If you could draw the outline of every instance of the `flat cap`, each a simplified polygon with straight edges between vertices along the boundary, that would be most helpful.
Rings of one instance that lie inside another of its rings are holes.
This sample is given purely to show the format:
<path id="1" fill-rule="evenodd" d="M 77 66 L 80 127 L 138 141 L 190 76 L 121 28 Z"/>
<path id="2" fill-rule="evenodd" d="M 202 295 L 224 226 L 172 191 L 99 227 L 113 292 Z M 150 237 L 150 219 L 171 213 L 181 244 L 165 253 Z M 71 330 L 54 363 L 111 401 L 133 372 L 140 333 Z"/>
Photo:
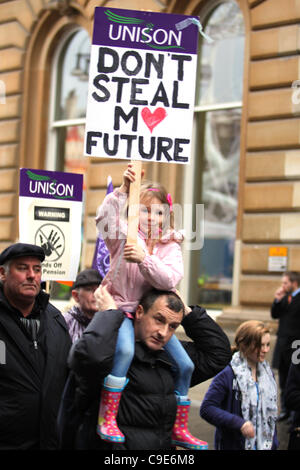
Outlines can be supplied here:
<path id="1" fill-rule="evenodd" d="M 11 245 L 1 252 L 0 257 L 0 265 L 4 264 L 11 259 L 21 257 L 25 257 L 29 256 L 38 258 L 42 262 L 45 258 L 45 254 L 43 249 L 39 246 L 30 244 L 22 243 L 18 243 Z"/>
<path id="2" fill-rule="evenodd" d="M 77 275 L 73 288 L 76 288 L 84 286 L 96 284 L 100 284 L 101 283 L 103 279 L 102 277 L 97 270 L 90 268 L 89 268 L 82 271 Z"/>

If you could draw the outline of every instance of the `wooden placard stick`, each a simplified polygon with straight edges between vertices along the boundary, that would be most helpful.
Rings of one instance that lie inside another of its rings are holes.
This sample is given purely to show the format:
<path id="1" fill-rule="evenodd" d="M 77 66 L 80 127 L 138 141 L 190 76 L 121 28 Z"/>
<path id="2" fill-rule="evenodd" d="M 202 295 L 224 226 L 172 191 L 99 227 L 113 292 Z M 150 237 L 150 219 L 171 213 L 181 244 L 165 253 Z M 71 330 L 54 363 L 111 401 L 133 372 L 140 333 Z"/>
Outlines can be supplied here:
<path id="1" fill-rule="evenodd" d="M 47 292 L 50 296 L 50 292 L 51 286 L 50 285 L 50 281 L 46 281 L 46 286 L 45 288 L 46 294 Z"/>
<path id="2" fill-rule="evenodd" d="M 139 213 L 140 193 L 141 179 L 142 161 L 132 161 L 132 168 L 135 172 L 135 181 L 132 183 L 130 183 L 129 195 L 128 206 L 128 224 L 127 243 L 132 244 L 137 244 L 137 239 L 139 220 Z"/>

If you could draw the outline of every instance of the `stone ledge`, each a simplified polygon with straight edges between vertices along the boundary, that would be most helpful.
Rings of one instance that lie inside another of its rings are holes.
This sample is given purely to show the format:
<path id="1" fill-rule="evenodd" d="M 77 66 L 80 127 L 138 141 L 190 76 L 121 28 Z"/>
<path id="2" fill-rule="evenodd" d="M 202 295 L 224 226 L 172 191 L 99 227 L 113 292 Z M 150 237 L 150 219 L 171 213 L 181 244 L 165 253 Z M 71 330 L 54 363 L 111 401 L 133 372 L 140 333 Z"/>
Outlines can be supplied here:
<path id="1" fill-rule="evenodd" d="M 276 333 L 278 325 L 278 321 L 271 318 L 270 312 L 270 308 L 255 308 L 240 306 L 231 306 L 223 309 L 222 313 L 218 316 L 216 320 L 219 325 L 223 328 L 231 328 L 235 329 L 243 322 L 249 320 L 258 320 L 264 322 L 267 326 L 271 328 L 271 333 Z"/>

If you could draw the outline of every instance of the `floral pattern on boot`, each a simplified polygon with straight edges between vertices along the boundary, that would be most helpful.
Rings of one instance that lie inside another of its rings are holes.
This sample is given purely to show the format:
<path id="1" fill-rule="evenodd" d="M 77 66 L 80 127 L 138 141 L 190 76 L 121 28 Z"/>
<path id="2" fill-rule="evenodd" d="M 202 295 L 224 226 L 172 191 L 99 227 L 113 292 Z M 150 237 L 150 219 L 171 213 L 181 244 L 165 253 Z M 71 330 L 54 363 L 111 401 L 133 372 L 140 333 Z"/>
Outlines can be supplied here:
<path id="1" fill-rule="evenodd" d="M 119 404 L 121 396 L 121 392 L 111 391 L 103 388 L 101 395 L 101 402 L 99 412 L 97 430 L 97 434 L 104 440 L 110 442 L 124 442 L 125 438 L 123 434 L 118 427 L 116 419 L 118 412 Z"/>
<path id="2" fill-rule="evenodd" d="M 173 427 L 172 434 L 172 445 L 178 446 L 194 450 L 207 450 L 208 446 L 207 442 L 200 440 L 193 436 L 192 436 L 187 427 L 189 411 L 190 409 L 190 401 L 186 401 L 185 403 L 177 403 L 177 410 L 176 419 Z"/>

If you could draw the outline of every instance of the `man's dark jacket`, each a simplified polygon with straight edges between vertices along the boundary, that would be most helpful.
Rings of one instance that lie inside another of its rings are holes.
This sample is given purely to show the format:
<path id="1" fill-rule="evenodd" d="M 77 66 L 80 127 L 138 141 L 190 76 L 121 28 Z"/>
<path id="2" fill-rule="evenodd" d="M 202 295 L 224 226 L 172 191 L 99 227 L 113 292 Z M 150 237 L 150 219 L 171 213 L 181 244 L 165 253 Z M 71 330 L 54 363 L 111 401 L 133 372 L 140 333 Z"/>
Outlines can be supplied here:
<path id="1" fill-rule="evenodd" d="M 0 372 L 0 450 L 43 449 L 55 449 L 58 445 L 56 422 L 61 397 L 68 373 L 67 364 L 67 358 L 71 345 L 71 341 L 66 324 L 60 312 L 48 302 L 49 295 L 42 291 L 38 294 L 32 314 L 28 318 L 32 317 L 40 319 L 41 323 L 38 333 L 36 347 L 30 332 L 21 322 L 22 314 L 8 303 L 0 285 L 0 339 L 1 343 Z"/>
<path id="2" fill-rule="evenodd" d="M 300 349 L 295 350 L 295 363 L 292 363 L 290 367 L 286 385 L 285 394 L 285 398 L 287 405 L 289 409 L 294 411 L 293 418 L 293 426 L 300 427 Z"/>
<path id="3" fill-rule="evenodd" d="M 291 298 L 291 302 L 288 301 L 288 295 L 284 296 L 281 301 L 278 302 L 274 301 L 271 308 L 271 317 L 279 320 L 279 323 L 277 333 L 277 341 L 275 347 L 273 358 L 272 366 L 278 369 L 282 361 L 286 364 L 286 368 L 288 369 L 293 351 L 292 345 L 293 341 L 300 338 L 300 292 Z"/>
<path id="4" fill-rule="evenodd" d="M 113 444 L 102 441 L 96 433 L 98 410 L 103 379 L 111 370 L 116 339 L 119 327 L 123 320 L 123 313 L 117 310 L 96 313 L 96 314 L 78 342 L 73 345 L 69 361 L 74 382 L 74 396 L 69 398 L 69 404 L 76 403 L 76 412 L 70 408 L 72 417 L 81 415 L 77 423 L 77 430 L 72 437 L 72 432 L 65 432 L 68 426 L 64 426 L 63 411 L 60 416 L 61 446 L 65 448 L 111 450 L 144 450 L 167 449 L 171 447 L 171 433 L 176 413 L 176 400 L 174 392 L 174 379 L 170 358 L 164 350 L 153 352 L 141 342 L 135 343 L 135 355 L 128 373 L 129 381 L 122 394 L 117 421 L 120 428 L 125 435 L 126 439 L 124 444 Z M 221 329 L 207 314 L 203 308 L 195 307 L 192 312 L 185 317 L 182 323 L 186 333 L 193 341 L 183 341 L 182 343 L 195 365 L 191 386 L 198 384 L 214 376 L 227 365 L 231 358 L 230 344 L 227 337 Z"/>

